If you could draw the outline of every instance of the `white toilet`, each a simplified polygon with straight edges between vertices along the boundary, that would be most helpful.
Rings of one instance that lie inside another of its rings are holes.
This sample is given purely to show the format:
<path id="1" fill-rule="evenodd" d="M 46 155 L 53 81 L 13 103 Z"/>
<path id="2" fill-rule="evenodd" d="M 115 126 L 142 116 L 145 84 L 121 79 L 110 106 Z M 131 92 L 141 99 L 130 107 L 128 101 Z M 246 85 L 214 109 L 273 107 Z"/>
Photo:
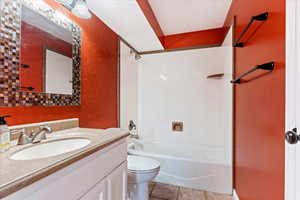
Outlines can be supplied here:
<path id="1" fill-rule="evenodd" d="M 148 183 L 154 179 L 158 174 L 160 169 L 160 164 L 158 161 L 148 158 L 137 156 L 133 156 L 129 155 L 127 160 L 128 162 L 128 194 L 129 200 L 148 200 L 149 198 Z"/>

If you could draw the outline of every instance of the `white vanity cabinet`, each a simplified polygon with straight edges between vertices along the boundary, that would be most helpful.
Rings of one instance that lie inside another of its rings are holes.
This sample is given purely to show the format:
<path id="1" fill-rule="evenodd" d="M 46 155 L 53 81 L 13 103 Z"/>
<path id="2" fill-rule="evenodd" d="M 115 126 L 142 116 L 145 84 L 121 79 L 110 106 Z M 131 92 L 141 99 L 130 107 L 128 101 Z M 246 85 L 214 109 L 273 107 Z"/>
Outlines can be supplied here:
<path id="1" fill-rule="evenodd" d="M 79 200 L 107 200 L 108 193 L 107 190 L 107 182 L 108 181 L 104 180 L 99 183 L 93 188 L 85 195 Z"/>
<path id="2" fill-rule="evenodd" d="M 126 200 L 127 192 L 127 162 L 126 164 L 124 163 L 123 165 L 116 170 L 111 173 L 107 178 L 107 188 L 108 193 L 107 200 Z"/>
<path id="3" fill-rule="evenodd" d="M 60 200 L 126 200 L 127 186 L 127 145 L 126 138 L 124 138 L 80 160 L 28 186 L 2 199 L 5 200 L 51 200 L 55 199 Z"/>
<path id="4" fill-rule="evenodd" d="M 127 187 L 127 163 L 123 163 L 120 167 L 115 170 L 103 180 L 91 189 L 87 194 L 83 196 L 80 200 L 126 200 Z"/>

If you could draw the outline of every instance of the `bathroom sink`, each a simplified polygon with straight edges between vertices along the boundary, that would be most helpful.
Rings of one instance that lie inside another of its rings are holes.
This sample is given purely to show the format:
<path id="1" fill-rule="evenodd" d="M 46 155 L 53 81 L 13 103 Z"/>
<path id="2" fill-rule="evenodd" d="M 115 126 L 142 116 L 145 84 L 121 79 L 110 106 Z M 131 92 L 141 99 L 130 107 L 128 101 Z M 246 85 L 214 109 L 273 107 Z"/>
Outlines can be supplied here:
<path id="1" fill-rule="evenodd" d="M 78 138 L 74 139 L 70 139 L 58 140 L 40 144 L 34 145 L 31 147 L 22 150 L 15 153 L 11 156 L 10 155 L 10 159 L 15 160 L 31 160 L 36 159 L 45 158 L 58 155 L 76 150 L 77 150 L 86 146 L 90 143 L 90 140 L 81 138 Z"/>

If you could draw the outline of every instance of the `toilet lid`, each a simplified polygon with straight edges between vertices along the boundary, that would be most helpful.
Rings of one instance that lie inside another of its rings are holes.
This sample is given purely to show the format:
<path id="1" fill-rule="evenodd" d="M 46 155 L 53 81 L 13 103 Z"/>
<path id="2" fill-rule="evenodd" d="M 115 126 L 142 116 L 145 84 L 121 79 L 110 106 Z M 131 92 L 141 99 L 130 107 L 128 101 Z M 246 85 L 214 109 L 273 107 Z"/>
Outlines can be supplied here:
<path id="1" fill-rule="evenodd" d="M 135 171 L 147 171 L 156 169 L 160 167 L 160 163 L 157 161 L 156 160 L 144 157 L 128 155 L 127 162 L 128 160 L 128 170 Z"/>

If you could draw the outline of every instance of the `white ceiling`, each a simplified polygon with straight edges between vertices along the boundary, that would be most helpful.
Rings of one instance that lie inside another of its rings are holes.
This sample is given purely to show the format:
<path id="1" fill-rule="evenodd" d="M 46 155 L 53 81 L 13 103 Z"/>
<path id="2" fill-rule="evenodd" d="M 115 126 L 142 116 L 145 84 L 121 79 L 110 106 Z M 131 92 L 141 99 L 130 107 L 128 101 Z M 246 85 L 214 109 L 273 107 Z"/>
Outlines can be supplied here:
<path id="1" fill-rule="evenodd" d="M 88 5 L 91 11 L 103 21 L 107 25 L 115 32 L 119 35 L 124 39 L 137 50 L 141 52 L 144 51 L 163 50 L 163 47 L 156 35 L 151 26 L 144 15 L 136 0 L 87 0 Z"/>
<path id="2" fill-rule="evenodd" d="M 222 27 L 230 7 L 232 0 L 148 0 L 165 35 L 168 35 L 196 31 L 209 29 Z"/>

